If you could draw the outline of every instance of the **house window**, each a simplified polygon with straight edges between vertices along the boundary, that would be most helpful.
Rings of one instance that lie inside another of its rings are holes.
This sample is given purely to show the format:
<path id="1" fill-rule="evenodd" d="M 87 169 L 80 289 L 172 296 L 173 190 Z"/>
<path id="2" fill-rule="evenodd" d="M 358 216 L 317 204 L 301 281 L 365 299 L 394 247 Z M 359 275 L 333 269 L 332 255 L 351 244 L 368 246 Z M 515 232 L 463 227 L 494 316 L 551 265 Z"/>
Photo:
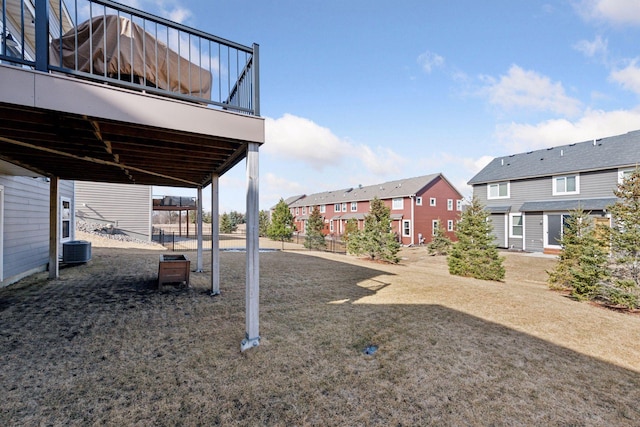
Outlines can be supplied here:
<path id="1" fill-rule="evenodd" d="M 342 203 L 342 212 L 347 212 L 347 203 Z"/>
<path id="2" fill-rule="evenodd" d="M 625 180 L 623 179 L 628 179 L 636 169 L 631 168 L 629 169 L 620 169 L 618 172 L 618 183 L 620 184 Z"/>
<path id="3" fill-rule="evenodd" d="M 404 199 L 402 198 L 396 198 L 392 199 L 392 209 L 395 210 L 403 209 L 403 205 Z"/>
<path id="4" fill-rule="evenodd" d="M 62 198 L 61 224 L 61 240 L 66 240 L 70 239 L 71 235 L 70 230 L 71 232 L 71 204 L 70 199 Z"/>
<path id="5" fill-rule="evenodd" d="M 422 206 L 422 197 L 416 197 L 416 205 L 418 206 Z"/>
<path id="6" fill-rule="evenodd" d="M 448 220 L 447 223 L 447 231 L 451 232 L 454 231 L 454 221 L 452 220 Z"/>
<path id="7" fill-rule="evenodd" d="M 488 194 L 487 199 L 495 199 L 510 198 L 510 182 L 501 182 L 499 183 L 488 184 Z"/>
<path id="8" fill-rule="evenodd" d="M 435 207 L 436 205 L 436 198 L 430 198 L 430 205 L 431 207 Z"/>
<path id="9" fill-rule="evenodd" d="M 321 205 L 320 208 L 320 213 L 325 213 L 326 211 L 326 205 Z"/>
<path id="10" fill-rule="evenodd" d="M 334 221 L 330 221 L 330 232 L 333 233 L 334 231 Z"/>
<path id="11" fill-rule="evenodd" d="M 462 200 L 456 200 L 456 210 L 458 211 L 462 211 Z"/>
<path id="12" fill-rule="evenodd" d="M 447 209 L 448 211 L 452 211 L 453 209 L 453 199 L 448 199 L 447 202 Z"/>
<path id="13" fill-rule="evenodd" d="M 356 212 L 357 210 L 357 202 L 351 202 L 351 212 Z"/>
<path id="14" fill-rule="evenodd" d="M 295 215 L 299 215 L 299 207 L 296 207 L 295 210 Z"/>
<path id="15" fill-rule="evenodd" d="M 439 226 L 439 220 L 432 220 L 432 236 L 435 236 L 436 234 L 436 232 Z"/>
<path id="16" fill-rule="evenodd" d="M 306 213 L 306 207 L 302 207 L 302 214 L 305 215 Z"/>
<path id="17" fill-rule="evenodd" d="M 579 175 L 570 175 L 566 176 L 553 177 L 553 195 L 579 194 Z"/>
<path id="18" fill-rule="evenodd" d="M 336 203 L 334 206 L 334 212 L 340 212 L 341 210 L 341 205 L 340 203 Z"/>
<path id="19" fill-rule="evenodd" d="M 508 216 L 510 216 L 510 230 L 509 237 L 514 238 L 523 238 L 523 216 L 519 213 L 512 213 Z"/>
<path id="20" fill-rule="evenodd" d="M 412 236 L 411 235 L 411 227 L 410 220 L 403 220 L 403 236 L 408 237 Z"/>

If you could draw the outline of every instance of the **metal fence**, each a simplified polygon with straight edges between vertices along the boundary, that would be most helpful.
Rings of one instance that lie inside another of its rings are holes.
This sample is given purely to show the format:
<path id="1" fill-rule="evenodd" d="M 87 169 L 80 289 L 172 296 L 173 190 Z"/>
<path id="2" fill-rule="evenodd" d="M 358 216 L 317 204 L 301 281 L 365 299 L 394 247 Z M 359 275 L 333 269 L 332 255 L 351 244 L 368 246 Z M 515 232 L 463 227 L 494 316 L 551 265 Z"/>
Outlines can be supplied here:
<path id="1" fill-rule="evenodd" d="M 161 244 L 170 251 L 181 252 L 196 251 L 198 243 L 196 235 L 188 234 L 171 231 L 165 231 L 159 228 L 154 228 L 152 234 L 152 241 Z M 291 241 L 286 242 L 274 241 L 265 237 L 259 238 L 259 249 L 267 249 L 306 250 L 304 247 L 304 235 L 295 235 Z M 219 246 L 220 250 L 244 250 L 246 246 L 246 234 L 242 233 L 232 233 L 230 234 L 220 234 L 219 239 Z M 346 253 L 346 245 L 339 238 L 329 235 L 326 239 L 326 247 L 323 249 L 328 252 L 339 253 Z M 203 236 L 203 251 L 211 251 L 211 234 Z"/>
<path id="2" fill-rule="evenodd" d="M 246 114 L 259 116 L 259 94 L 258 45 L 245 46 L 109 0 L 0 0 L 0 22 L 2 33 L 0 40 L 0 62 L 34 69 L 45 72 L 53 71 L 157 94 L 210 105 Z"/>

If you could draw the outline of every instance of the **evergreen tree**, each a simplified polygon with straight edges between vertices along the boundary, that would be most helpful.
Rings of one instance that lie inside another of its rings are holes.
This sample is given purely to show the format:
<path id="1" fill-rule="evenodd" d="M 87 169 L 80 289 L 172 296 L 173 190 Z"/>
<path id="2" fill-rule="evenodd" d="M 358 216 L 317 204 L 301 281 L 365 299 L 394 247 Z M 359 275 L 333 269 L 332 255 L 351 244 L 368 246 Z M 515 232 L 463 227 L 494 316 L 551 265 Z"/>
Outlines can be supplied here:
<path id="1" fill-rule="evenodd" d="M 438 220 L 438 226 L 435 231 L 431 241 L 427 245 L 428 253 L 432 255 L 447 255 L 451 249 L 452 241 L 447 237 L 446 232 L 440 220 Z"/>
<path id="2" fill-rule="evenodd" d="M 580 208 L 571 213 L 564 224 L 562 237 L 560 241 L 562 248 L 558 262 L 553 270 L 549 274 L 548 282 L 553 287 L 566 288 L 571 289 L 571 294 L 578 299 L 592 299 L 598 296 L 602 282 L 610 275 L 607 266 L 607 252 L 598 238 L 596 230 L 588 213 Z"/>
<path id="3" fill-rule="evenodd" d="M 282 242 L 282 249 L 284 249 L 284 242 L 292 240 L 293 233 L 295 229 L 294 219 L 286 202 L 281 198 L 276 206 L 271 218 L 271 222 L 267 230 L 267 236 L 273 240 L 278 240 Z"/>
<path id="4" fill-rule="evenodd" d="M 382 201 L 376 197 L 371 202 L 371 206 L 369 214 L 365 218 L 365 222 L 364 229 L 350 233 L 347 243 L 347 252 L 357 255 L 365 254 L 371 259 L 379 259 L 395 263 L 399 261 L 398 254 L 400 245 L 395 234 L 391 232 L 391 226 L 390 209 L 384 205 Z"/>
<path id="5" fill-rule="evenodd" d="M 231 222 L 236 228 L 237 229 L 238 224 L 243 224 L 246 222 L 245 219 L 245 215 L 236 211 L 232 211 L 229 213 L 229 217 Z"/>
<path id="6" fill-rule="evenodd" d="M 447 260 L 450 274 L 487 280 L 500 280 L 504 278 L 505 271 L 502 263 L 504 258 L 499 256 L 496 246 L 493 242 L 492 227 L 487 212 L 477 198 L 474 196 L 470 204 L 462 214 L 455 233 L 458 241 L 453 244 Z"/>
<path id="7" fill-rule="evenodd" d="M 304 247 L 310 249 L 326 249 L 326 244 L 325 237 L 323 233 L 324 223 L 324 219 L 321 215 L 318 206 L 315 206 L 312 211 L 306 223 Z"/>
<path id="8" fill-rule="evenodd" d="M 269 212 L 262 209 L 259 213 L 259 236 L 262 237 L 266 237 L 267 235 L 267 231 L 270 224 L 269 216 Z"/>
<path id="9" fill-rule="evenodd" d="M 230 215 L 226 213 L 224 213 L 220 216 L 219 225 L 219 229 L 221 233 L 231 233 L 237 230 L 237 226 L 234 224 L 232 222 Z"/>
<path id="10" fill-rule="evenodd" d="M 349 236 L 358 231 L 358 220 L 355 218 L 350 218 L 346 223 L 344 231 L 341 237 L 344 242 L 347 243 L 349 239 Z"/>
<path id="11" fill-rule="evenodd" d="M 605 288 L 604 296 L 611 302 L 633 308 L 640 306 L 640 168 L 636 168 L 632 173 L 625 177 L 614 192 L 618 199 L 616 203 L 608 208 L 613 223 L 610 229 L 610 239 L 612 259 L 611 271 L 612 279 Z"/>

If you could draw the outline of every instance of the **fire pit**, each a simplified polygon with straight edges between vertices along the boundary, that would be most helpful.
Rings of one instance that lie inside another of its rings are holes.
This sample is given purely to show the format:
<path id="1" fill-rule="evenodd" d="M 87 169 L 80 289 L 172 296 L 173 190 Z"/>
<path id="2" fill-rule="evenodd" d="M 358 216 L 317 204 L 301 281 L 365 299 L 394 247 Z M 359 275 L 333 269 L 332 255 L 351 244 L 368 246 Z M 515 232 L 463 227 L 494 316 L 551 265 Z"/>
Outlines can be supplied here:
<path id="1" fill-rule="evenodd" d="M 165 283 L 183 283 L 189 288 L 190 261 L 183 255 L 164 255 L 160 255 L 158 278 L 158 289 Z"/>

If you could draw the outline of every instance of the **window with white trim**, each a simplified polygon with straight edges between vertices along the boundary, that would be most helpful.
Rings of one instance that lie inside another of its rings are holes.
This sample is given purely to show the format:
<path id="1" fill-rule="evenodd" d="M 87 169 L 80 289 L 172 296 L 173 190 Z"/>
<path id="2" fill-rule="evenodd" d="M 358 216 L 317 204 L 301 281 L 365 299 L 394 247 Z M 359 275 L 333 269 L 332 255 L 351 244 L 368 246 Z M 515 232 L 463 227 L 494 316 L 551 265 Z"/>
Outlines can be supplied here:
<path id="1" fill-rule="evenodd" d="M 579 175 L 567 175 L 565 176 L 561 176 L 553 177 L 553 195 L 560 195 L 579 194 Z"/>
<path id="2" fill-rule="evenodd" d="M 306 213 L 306 207 L 302 207 L 302 214 L 305 215 Z M 309 210 L 311 213 L 311 208 Z"/>
<path id="3" fill-rule="evenodd" d="M 487 199 L 503 199 L 510 198 L 510 182 L 500 182 L 496 183 L 492 183 L 487 186 Z"/>
<path id="4" fill-rule="evenodd" d="M 456 200 L 456 210 L 458 211 L 462 211 L 462 200 L 458 200 L 460 199 Z"/>
<path id="5" fill-rule="evenodd" d="M 61 241 L 69 240 L 71 237 L 71 203 L 70 199 L 66 198 L 61 198 Z"/>
<path id="6" fill-rule="evenodd" d="M 330 222 L 330 232 L 333 233 L 334 231 L 334 222 L 332 219 Z"/>
<path id="7" fill-rule="evenodd" d="M 422 206 L 422 197 L 418 196 L 415 200 L 416 200 L 416 205 L 418 206 Z"/>
<path id="8" fill-rule="evenodd" d="M 634 168 L 630 168 L 628 169 L 619 169 L 618 174 L 618 184 L 620 184 L 625 180 L 623 179 L 628 179 L 631 175 L 636 169 Z"/>
<path id="9" fill-rule="evenodd" d="M 295 210 L 295 215 L 299 215 L 299 207 L 296 207 Z"/>
<path id="10" fill-rule="evenodd" d="M 342 203 L 342 212 L 347 212 L 347 203 Z"/>
<path id="11" fill-rule="evenodd" d="M 404 199 L 402 198 L 393 198 L 392 201 L 392 209 L 395 210 L 403 209 L 403 205 Z"/>
<path id="12" fill-rule="evenodd" d="M 326 205 L 321 205 L 319 209 L 320 209 L 320 213 L 326 213 Z"/>
<path id="13" fill-rule="evenodd" d="M 436 232 L 439 226 L 439 220 L 432 220 L 432 236 L 435 236 L 436 234 Z"/>
<path id="14" fill-rule="evenodd" d="M 452 211 L 453 209 L 453 199 L 448 199 L 447 202 L 447 209 L 448 211 Z"/>
<path id="15" fill-rule="evenodd" d="M 509 232 L 509 238 L 522 238 L 524 231 L 524 219 L 521 213 L 509 213 L 509 220 L 510 225 Z"/>
<path id="16" fill-rule="evenodd" d="M 410 220 L 403 220 L 403 227 L 402 225 L 403 235 L 405 237 L 410 237 L 411 235 L 411 225 Z"/>
<path id="17" fill-rule="evenodd" d="M 454 231 L 454 220 L 447 220 L 447 231 L 451 232 Z"/>
<path id="18" fill-rule="evenodd" d="M 340 203 L 336 203 L 334 206 L 334 212 L 340 212 L 341 210 L 341 205 Z"/>
<path id="19" fill-rule="evenodd" d="M 351 208 L 350 206 L 351 212 L 357 212 L 357 202 L 351 202 Z"/>
<path id="20" fill-rule="evenodd" d="M 431 207 L 435 207 L 436 205 L 436 198 L 432 198 L 434 197 L 430 198 L 430 205 Z"/>

